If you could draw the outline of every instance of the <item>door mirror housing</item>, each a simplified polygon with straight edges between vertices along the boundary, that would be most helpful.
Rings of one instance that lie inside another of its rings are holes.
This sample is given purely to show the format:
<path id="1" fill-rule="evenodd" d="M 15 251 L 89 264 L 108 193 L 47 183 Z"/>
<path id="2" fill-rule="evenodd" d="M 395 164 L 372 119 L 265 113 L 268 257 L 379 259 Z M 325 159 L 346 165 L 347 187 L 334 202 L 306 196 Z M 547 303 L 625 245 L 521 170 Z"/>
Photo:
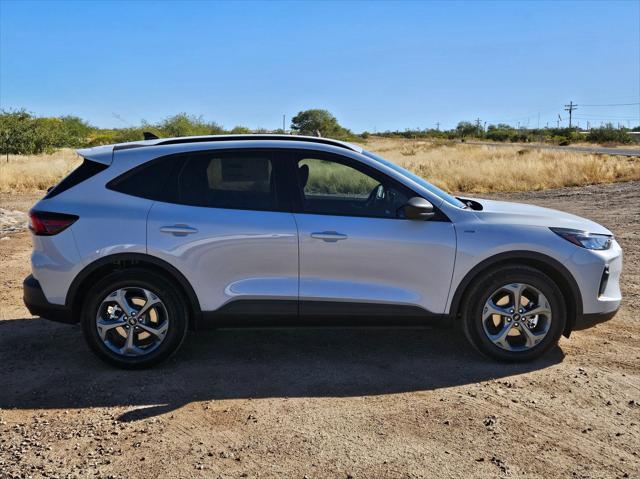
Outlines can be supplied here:
<path id="1" fill-rule="evenodd" d="M 433 218 L 435 215 L 434 207 L 429 201 L 421 197 L 412 197 L 403 208 L 406 219 L 417 220 L 427 220 Z"/>

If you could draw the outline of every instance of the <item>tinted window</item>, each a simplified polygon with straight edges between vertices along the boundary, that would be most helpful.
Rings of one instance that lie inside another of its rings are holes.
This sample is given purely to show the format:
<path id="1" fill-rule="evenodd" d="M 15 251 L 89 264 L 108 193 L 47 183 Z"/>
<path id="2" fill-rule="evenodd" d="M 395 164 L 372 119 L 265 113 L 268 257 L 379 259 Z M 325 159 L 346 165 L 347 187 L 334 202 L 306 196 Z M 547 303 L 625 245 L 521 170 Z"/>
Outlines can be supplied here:
<path id="1" fill-rule="evenodd" d="M 214 151 L 191 156 L 187 159 L 178 176 L 177 187 L 177 203 L 218 208 L 269 210 L 277 209 L 276 185 L 273 165 L 270 154 L 266 152 L 218 152 Z"/>
<path id="2" fill-rule="evenodd" d="M 58 184 L 49 191 L 45 197 L 45 199 L 53 197 L 88 179 L 106 169 L 109 166 L 85 159 L 81 165 L 74 170 Z"/>
<path id="3" fill-rule="evenodd" d="M 391 218 L 402 217 L 401 207 L 406 204 L 412 194 L 405 188 L 384 175 L 371 171 L 360 165 L 356 165 L 345 159 L 321 155 L 314 157 L 303 155 L 297 160 L 298 182 L 303 212 L 310 213 Z"/>
<path id="4" fill-rule="evenodd" d="M 380 156 L 365 150 L 361 153 L 375 160 L 396 171 L 414 181 L 421 186 L 445 201 L 454 206 L 461 208 L 466 208 L 466 205 L 455 197 L 428 182 L 419 176 L 401 167 L 400 166 L 385 159 Z"/>
<path id="5" fill-rule="evenodd" d="M 171 156 L 154 160 L 146 163 L 127 172 L 108 183 L 107 187 L 113 190 L 140 197 L 161 201 L 170 201 L 170 193 L 167 189 L 168 181 L 181 164 L 182 160 L 179 157 Z"/>

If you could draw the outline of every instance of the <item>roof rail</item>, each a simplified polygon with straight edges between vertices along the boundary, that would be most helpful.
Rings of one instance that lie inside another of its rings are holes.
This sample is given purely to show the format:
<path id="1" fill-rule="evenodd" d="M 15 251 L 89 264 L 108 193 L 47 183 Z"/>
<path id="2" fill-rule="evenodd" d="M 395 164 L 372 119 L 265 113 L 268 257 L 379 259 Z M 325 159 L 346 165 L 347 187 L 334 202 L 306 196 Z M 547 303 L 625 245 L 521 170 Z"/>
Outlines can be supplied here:
<path id="1" fill-rule="evenodd" d="M 339 147 L 355 151 L 360 151 L 359 147 L 350 144 L 346 142 L 324 138 L 292 135 L 260 134 L 247 134 L 243 135 L 220 135 L 202 136 L 182 137 L 166 139 L 162 139 L 148 143 L 127 143 L 114 146 L 114 150 L 121 150 L 142 147 L 192 143 L 205 142 L 253 140 L 268 140 L 295 141 L 317 143 L 325 144 Z"/>

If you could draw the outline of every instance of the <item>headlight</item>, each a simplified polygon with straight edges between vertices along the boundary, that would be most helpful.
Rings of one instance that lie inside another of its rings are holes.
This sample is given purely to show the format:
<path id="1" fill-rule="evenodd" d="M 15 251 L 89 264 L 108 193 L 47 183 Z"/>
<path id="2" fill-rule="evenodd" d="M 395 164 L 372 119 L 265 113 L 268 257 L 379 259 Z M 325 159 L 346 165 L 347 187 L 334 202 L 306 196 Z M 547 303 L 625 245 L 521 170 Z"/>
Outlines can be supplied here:
<path id="1" fill-rule="evenodd" d="M 594 234 L 579 230 L 564 228 L 549 228 L 555 233 L 578 246 L 592 250 L 606 250 L 610 248 L 612 240 L 612 235 Z"/>

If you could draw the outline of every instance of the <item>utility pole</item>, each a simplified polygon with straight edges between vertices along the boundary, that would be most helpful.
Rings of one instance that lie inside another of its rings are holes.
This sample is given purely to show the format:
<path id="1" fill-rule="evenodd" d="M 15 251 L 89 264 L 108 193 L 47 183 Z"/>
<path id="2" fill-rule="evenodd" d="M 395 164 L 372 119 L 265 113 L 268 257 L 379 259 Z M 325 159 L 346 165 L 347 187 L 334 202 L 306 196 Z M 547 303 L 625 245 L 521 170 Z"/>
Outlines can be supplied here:
<path id="1" fill-rule="evenodd" d="M 572 126 L 572 112 L 577 109 L 578 105 L 572 103 L 574 102 L 570 101 L 570 104 L 566 105 L 565 106 L 564 110 L 569 112 L 569 128 L 573 127 Z"/>
<path id="2" fill-rule="evenodd" d="M 476 129 L 478 134 L 480 133 L 481 129 L 481 122 L 480 118 L 477 118 L 476 121 Z"/>
<path id="3" fill-rule="evenodd" d="M 440 122 L 437 122 L 436 125 L 436 130 L 439 131 L 441 130 L 439 130 L 440 126 Z"/>
<path id="4" fill-rule="evenodd" d="M 285 128 L 286 122 L 286 115 L 283 114 L 282 125 L 283 133 L 286 133 L 286 126 Z"/>
<path id="5" fill-rule="evenodd" d="M 562 115 L 558 114 L 557 123 L 557 127 L 559 130 L 560 126 L 560 123 L 562 120 L 561 116 Z"/>

